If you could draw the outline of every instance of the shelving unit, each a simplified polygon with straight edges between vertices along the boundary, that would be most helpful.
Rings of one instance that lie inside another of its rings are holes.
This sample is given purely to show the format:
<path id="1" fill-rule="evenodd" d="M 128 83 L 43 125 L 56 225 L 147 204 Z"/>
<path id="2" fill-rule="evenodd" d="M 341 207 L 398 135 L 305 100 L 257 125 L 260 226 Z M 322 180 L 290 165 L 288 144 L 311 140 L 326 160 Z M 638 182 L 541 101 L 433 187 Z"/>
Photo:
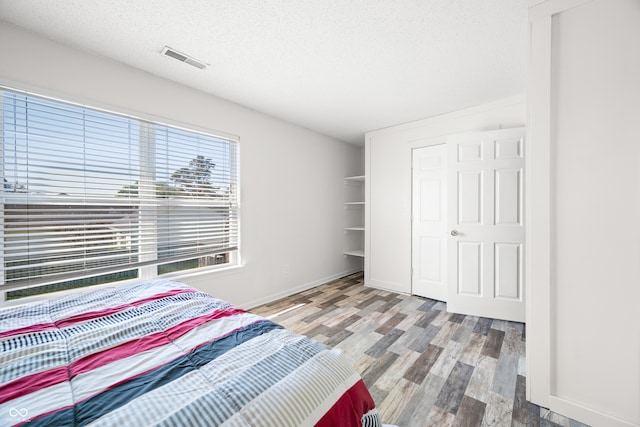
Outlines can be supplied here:
<path id="1" fill-rule="evenodd" d="M 346 234 L 345 239 L 345 247 L 344 254 L 348 256 L 359 257 L 364 258 L 364 233 L 365 229 L 364 222 L 364 209 L 365 205 L 364 194 L 364 189 L 365 175 L 354 176 L 344 177 L 345 185 L 354 186 L 353 190 L 347 192 L 348 196 L 350 200 L 344 203 L 347 214 L 346 224 L 348 224 L 344 229 Z"/>

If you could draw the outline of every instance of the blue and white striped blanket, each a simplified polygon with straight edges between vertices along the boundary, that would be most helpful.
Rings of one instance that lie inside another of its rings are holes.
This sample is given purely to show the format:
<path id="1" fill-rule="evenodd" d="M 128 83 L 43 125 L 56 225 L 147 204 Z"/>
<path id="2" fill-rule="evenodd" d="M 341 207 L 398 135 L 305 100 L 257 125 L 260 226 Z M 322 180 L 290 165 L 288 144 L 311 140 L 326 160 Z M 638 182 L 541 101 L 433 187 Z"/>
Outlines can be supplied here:
<path id="1" fill-rule="evenodd" d="M 337 351 L 287 330 L 272 322 L 175 281 L 155 280 L 82 293 L 0 310 L 0 425 L 82 426 L 86 425 L 107 426 L 294 426 L 315 425 L 328 426 L 379 425 L 379 419 L 372 399 L 362 380 Z"/>

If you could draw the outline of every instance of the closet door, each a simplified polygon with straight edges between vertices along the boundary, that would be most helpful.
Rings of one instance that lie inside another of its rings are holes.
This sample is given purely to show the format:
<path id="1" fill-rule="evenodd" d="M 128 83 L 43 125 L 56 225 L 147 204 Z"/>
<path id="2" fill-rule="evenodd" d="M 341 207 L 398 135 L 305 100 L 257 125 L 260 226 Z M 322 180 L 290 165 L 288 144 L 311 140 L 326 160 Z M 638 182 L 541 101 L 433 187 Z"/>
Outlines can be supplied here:
<path id="1" fill-rule="evenodd" d="M 447 310 L 451 312 L 523 322 L 525 318 L 523 262 L 524 231 L 523 212 L 524 127 L 502 130 L 454 135 L 447 138 L 448 238 L 448 287 Z"/>
<path id="2" fill-rule="evenodd" d="M 447 239 L 446 234 L 446 164 L 447 160 L 445 144 L 431 146 L 414 149 L 412 156 L 412 294 L 443 301 L 447 299 L 446 268 L 447 259 L 446 248 Z"/>

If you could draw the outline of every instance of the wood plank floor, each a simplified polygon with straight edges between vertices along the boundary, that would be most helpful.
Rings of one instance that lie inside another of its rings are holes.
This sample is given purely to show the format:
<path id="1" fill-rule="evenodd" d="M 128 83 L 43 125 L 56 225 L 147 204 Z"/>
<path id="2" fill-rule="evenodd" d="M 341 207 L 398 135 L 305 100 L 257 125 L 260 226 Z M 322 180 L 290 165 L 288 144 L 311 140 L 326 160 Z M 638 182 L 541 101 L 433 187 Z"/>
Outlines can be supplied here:
<path id="1" fill-rule="evenodd" d="M 301 334 L 342 350 L 362 377 L 372 393 L 383 422 L 405 427 L 434 426 L 504 426 L 581 427 L 585 425 L 527 402 L 525 398 L 525 331 L 524 324 L 448 313 L 444 303 L 424 298 L 397 294 L 364 287 L 362 272 L 250 310 Z"/>

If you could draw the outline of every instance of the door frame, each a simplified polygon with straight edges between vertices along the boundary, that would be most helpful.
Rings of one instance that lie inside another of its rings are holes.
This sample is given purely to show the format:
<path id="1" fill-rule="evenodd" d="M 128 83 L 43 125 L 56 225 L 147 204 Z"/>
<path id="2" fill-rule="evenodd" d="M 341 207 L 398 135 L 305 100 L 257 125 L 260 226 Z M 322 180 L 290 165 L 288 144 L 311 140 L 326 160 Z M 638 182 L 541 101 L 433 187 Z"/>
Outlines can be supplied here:
<path id="1" fill-rule="evenodd" d="M 555 279 L 553 267 L 554 240 L 552 235 L 553 227 L 553 189 L 552 92 L 552 37 L 554 16 L 587 3 L 593 0 L 551 0 L 529 8 L 529 56 L 527 91 L 527 144 L 525 148 L 525 158 L 527 175 L 525 188 L 527 222 L 526 237 L 525 273 L 527 288 L 526 398 L 534 403 L 577 419 L 588 420 L 595 425 L 609 425 L 615 420 L 606 415 L 555 395 L 551 378 L 553 373 L 551 358 L 555 339 L 552 326 L 553 288 Z"/>

